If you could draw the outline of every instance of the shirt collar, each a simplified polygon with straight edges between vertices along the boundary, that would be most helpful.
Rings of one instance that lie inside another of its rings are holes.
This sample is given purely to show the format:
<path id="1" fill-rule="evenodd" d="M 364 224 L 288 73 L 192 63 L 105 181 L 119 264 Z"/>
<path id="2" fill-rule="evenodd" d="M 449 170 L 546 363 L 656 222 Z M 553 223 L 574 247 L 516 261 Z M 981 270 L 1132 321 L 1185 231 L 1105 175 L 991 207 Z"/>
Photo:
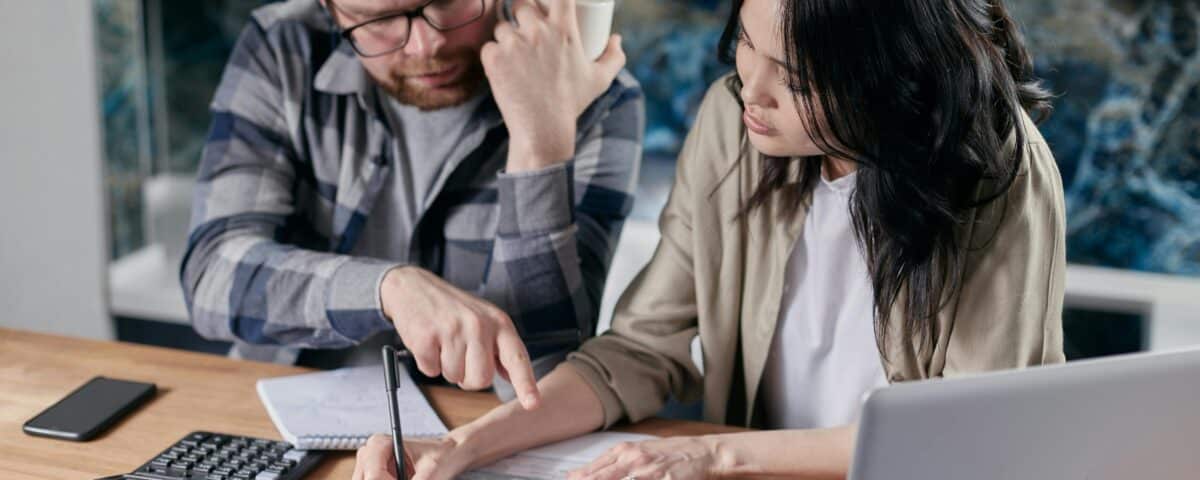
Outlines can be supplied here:
<path id="1" fill-rule="evenodd" d="M 325 61 L 320 68 L 314 80 L 314 88 L 321 92 L 340 95 L 353 94 L 361 95 L 367 93 L 373 84 L 353 50 L 347 42 L 342 41 Z"/>

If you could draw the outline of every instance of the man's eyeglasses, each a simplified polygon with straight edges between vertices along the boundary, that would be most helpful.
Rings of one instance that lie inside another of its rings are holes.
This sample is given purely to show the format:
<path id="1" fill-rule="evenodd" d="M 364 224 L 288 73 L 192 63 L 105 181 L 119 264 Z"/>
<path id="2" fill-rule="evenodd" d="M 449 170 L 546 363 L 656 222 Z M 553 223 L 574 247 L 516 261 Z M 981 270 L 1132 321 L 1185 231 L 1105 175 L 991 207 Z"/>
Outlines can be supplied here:
<path id="1" fill-rule="evenodd" d="M 404 48 L 411 34 L 413 17 L 421 17 L 433 28 L 438 31 L 447 31 L 459 28 L 471 23 L 482 17 L 485 9 L 484 0 L 432 0 L 408 12 L 396 13 L 365 21 L 341 30 L 340 35 L 349 42 L 358 55 L 365 57 L 380 56 Z M 334 9 L 343 12 L 330 0 L 328 4 Z"/>

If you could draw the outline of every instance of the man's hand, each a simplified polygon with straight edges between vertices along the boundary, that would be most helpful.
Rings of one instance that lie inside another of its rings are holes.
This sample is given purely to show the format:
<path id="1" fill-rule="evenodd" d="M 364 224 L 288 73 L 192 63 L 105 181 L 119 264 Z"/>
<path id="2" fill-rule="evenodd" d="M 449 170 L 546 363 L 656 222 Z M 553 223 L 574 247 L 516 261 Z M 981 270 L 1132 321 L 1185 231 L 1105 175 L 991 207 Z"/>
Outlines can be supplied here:
<path id="1" fill-rule="evenodd" d="M 495 30 L 495 41 L 485 44 L 481 52 L 481 58 L 495 99 L 510 133 L 510 153 L 507 168 L 509 172 L 539 169 L 569 160 L 574 156 L 577 117 L 598 97 L 605 92 L 626 61 L 618 36 L 612 36 L 604 53 L 594 62 L 587 58 L 582 46 L 576 18 L 576 0 L 553 0 L 547 2 L 548 14 L 531 1 L 518 2 L 514 7 L 517 24 L 500 23 Z"/>
<path id="2" fill-rule="evenodd" d="M 429 271 L 415 267 L 398 267 L 385 274 L 380 291 L 384 313 L 392 322 L 407 349 L 411 352 L 421 372 L 431 377 L 441 376 L 467 390 L 483 389 L 490 385 L 494 374 L 498 372 L 511 382 L 524 409 L 536 409 L 540 399 L 528 354 L 509 316 L 495 306 L 451 285 Z"/>
<path id="3" fill-rule="evenodd" d="M 447 438 L 427 440 L 404 440 L 407 477 L 412 480 L 451 480 L 468 465 L 461 449 L 457 449 L 454 441 Z M 395 480 L 397 476 L 391 437 L 387 435 L 377 434 L 370 437 L 367 443 L 357 451 L 353 480 Z"/>

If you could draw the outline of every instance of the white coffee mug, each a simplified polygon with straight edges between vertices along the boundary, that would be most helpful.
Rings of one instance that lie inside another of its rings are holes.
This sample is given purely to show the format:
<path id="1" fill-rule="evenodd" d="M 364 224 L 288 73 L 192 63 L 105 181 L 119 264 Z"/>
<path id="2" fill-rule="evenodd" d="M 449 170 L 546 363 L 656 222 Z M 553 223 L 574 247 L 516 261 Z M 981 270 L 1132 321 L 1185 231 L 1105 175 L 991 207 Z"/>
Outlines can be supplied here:
<path id="1" fill-rule="evenodd" d="M 605 51 L 611 31 L 616 0 L 576 0 L 577 10 L 577 18 L 583 50 L 589 59 L 595 60 Z M 513 0 L 503 0 L 498 9 L 501 19 L 516 23 L 513 14 Z M 560 0 L 538 0 L 544 9 L 548 1 L 562 1 Z"/>

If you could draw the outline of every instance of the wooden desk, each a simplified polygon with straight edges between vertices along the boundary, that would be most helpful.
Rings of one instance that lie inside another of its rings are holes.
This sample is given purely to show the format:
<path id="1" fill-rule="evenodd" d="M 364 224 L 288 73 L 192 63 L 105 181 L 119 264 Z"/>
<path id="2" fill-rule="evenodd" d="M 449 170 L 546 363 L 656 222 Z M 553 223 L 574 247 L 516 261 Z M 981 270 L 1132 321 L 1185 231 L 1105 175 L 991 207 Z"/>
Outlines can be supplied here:
<path id="1" fill-rule="evenodd" d="M 255 383 L 258 378 L 304 373 L 311 370 L 297 367 L 233 360 L 217 356 L 125 343 L 95 341 L 31 333 L 0 328 L 0 478 L 13 480 L 59 478 L 93 478 L 130 471 L 191 431 L 204 430 L 281 440 L 256 394 Z M 159 395 L 95 440 L 83 444 L 30 436 L 20 430 L 24 422 L 95 375 L 157 383 Z M 499 403 L 492 394 L 465 392 L 449 388 L 433 387 L 424 389 L 433 406 L 448 427 L 453 428 L 474 419 Z M 622 430 L 668 436 L 737 431 L 730 427 L 691 422 L 654 420 L 626 427 Z M 328 456 L 309 478 L 350 478 L 353 468 L 353 452 L 339 452 Z"/>

